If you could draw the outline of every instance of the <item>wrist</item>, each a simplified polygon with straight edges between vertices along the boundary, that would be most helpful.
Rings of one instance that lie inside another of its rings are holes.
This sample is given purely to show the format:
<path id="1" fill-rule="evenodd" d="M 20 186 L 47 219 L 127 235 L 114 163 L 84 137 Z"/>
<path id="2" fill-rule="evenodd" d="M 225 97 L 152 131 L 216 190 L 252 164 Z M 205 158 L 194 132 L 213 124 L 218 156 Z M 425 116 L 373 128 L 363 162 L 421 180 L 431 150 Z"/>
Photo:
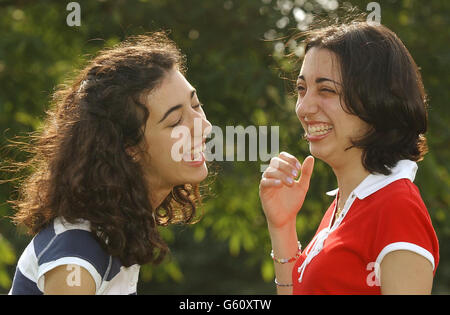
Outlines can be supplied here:
<path id="1" fill-rule="evenodd" d="M 296 220 L 294 219 L 289 222 L 281 226 L 275 226 L 268 222 L 268 230 L 271 237 L 276 236 L 284 238 L 284 237 L 289 236 L 295 234 L 296 237 Z"/>
<path id="2" fill-rule="evenodd" d="M 269 226 L 269 231 L 273 252 L 276 257 L 290 257 L 295 256 L 298 248 L 298 239 L 296 231 L 296 226 L 294 221 L 292 224 L 284 225 L 286 226 L 274 228 Z"/>
<path id="3" fill-rule="evenodd" d="M 288 258 L 279 258 L 275 257 L 274 252 L 273 250 L 272 250 L 270 255 L 274 262 L 280 264 L 285 264 L 294 262 L 300 257 L 301 253 L 301 244 L 298 240 L 298 246 L 297 250 L 296 255 Z"/>

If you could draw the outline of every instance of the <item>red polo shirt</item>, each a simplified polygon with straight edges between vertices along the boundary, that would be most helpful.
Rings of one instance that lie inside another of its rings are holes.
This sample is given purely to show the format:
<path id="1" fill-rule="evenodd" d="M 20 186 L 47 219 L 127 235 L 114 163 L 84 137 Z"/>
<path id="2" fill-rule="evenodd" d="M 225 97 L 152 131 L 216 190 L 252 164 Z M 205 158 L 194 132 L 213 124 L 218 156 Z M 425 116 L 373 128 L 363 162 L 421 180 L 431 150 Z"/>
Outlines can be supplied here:
<path id="1" fill-rule="evenodd" d="M 438 241 L 428 212 L 421 198 L 418 188 L 412 183 L 417 167 L 414 162 L 404 160 L 399 162 L 391 175 L 369 175 L 352 193 L 345 204 L 341 215 L 331 227 L 331 223 L 335 213 L 336 203 L 336 198 L 326 212 L 320 224 L 315 237 L 305 249 L 293 268 L 293 294 L 380 294 L 379 275 L 379 267 L 385 255 L 396 250 L 405 250 L 412 251 L 428 259 L 432 265 L 434 273 L 439 262 Z"/>

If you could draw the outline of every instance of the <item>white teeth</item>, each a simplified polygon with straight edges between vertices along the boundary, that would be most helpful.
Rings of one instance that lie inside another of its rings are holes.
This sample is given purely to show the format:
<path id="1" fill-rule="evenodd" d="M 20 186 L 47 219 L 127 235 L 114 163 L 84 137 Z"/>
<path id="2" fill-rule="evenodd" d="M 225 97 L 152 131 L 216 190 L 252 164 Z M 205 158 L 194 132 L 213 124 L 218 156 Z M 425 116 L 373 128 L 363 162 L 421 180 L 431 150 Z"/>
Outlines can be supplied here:
<path id="1" fill-rule="evenodd" d="M 202 159 L 202 153 L 206 148 L 206 144 L 202 144 L 202 145 L 195 148 L 196 149 L 190 149 L 192 150 L 188 152 L 190 153 L 185 154 L 183 160 L 188 161 L 201 161 Z"/>
<path id="2" fill-rule="evenodd" d="M 198 154 L 204 151 L 206 147 L 206 146 L 204 143 L 203 145 L 196 148 L 192 150 L 191 149 L 191 153 L 195 155 L 196 154 Z"/>
<path id="3" fill-rule="evenodd" d="M 333 126 L 328 124 L 315 124 L 313 125 L 309 125 L 308 128 L 308 134 L 314 136 L 323 135 L 327 133 L 332 129 L 333 129 Z"/>
<path id="4" fill-rule="evenodd" d="M 196 153 L 192 156 L 192 160 L 195 161 L 200 161 L 201 159 L 201 157 L 200 153 Z"/>

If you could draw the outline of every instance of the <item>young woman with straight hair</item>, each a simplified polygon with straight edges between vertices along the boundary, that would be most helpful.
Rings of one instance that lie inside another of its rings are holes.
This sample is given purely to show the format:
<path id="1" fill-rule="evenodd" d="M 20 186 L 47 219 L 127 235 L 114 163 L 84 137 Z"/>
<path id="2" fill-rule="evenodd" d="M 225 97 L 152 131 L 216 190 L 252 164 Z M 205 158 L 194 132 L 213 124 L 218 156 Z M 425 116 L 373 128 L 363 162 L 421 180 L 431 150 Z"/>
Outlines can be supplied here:
<path id="1" fill-rule="evenodd" d="M 439 259 L 438 241 L 429 215 L 418 188 L 413 182 L 417 169 L 416 162 L 421 160 L 427 151 L 425 134 L 427 130 L 427 101 L 419 70 L 409 52 L 396 34 L 384 26 L 356 20 L 351 22 L 308 31 L 303 34 L 306 54 L 296 83 L 298 94 L 296 114 L 304 130 L 311 154 L 300 164 L 296 157 L 284 152 L 272 159 L 260 182 L 260 196 L 272 242 L 277 287 L 280 294 L 430 294 L 434 277 Z M 315 157 L 332 167 L 339 188 L 326 194 L 336 197 L 325 213 L 314 237 L 303 250 L 297 238 L 296 217 L 307 194 Z"/>

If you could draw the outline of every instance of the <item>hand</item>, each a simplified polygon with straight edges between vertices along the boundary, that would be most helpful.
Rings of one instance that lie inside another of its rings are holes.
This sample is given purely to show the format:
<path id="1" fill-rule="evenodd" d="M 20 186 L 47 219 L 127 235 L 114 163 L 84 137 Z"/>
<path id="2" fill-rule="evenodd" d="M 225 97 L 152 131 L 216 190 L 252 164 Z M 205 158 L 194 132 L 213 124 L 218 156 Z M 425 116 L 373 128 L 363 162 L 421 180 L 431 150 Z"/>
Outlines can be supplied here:
<path id="1" fill-rule="evenodd" d="M 300 210 L 302 206 L 309 187 L 310 180 L 314 165 L 314 157 L 308 156 L 301 165 L 295 157 L 285 152 L 281 152 L 278 156 L 271 159 L 269 166 L 263 174 L 259 188 L 259 193 L 262 205 L 269 227 L 276 228 L 282 228 L 296 219 L 297 214 Z M 299 180 L 295 180 L 299 173 L 301 174 Z"/>

